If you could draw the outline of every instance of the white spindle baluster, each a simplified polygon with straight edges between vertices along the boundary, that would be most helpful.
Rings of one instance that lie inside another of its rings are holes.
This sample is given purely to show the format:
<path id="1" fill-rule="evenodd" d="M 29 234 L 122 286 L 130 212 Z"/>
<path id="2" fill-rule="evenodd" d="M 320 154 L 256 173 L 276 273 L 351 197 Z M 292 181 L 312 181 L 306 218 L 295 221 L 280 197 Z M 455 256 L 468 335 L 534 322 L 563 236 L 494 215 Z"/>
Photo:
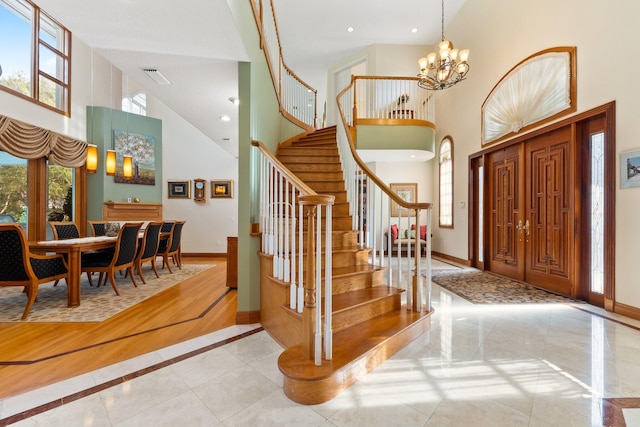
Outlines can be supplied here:
<path id="1" fill-rule="evenodd" d="M 314 355 L 314 361 L 316 366 L 321 366 L 322 350 L 322 312 L 321 308 L 322 298 L 321 273 L 321 242 L 321 222 L 322 220 L 321 205 L 317 203 L 316 208 L 317 223 L 316 224 L 316 251 L 315 255 L 316 261 L 315 281 L 316 307 L 315 332 Z M 309 230 L 310 235 L 313 230 Z M 308 254 L 308 256 L 313 256 L 313 254 Z"/>
<path id="2" fill-rule="evenodd" d="M 299 218 L 298 225 L 299 246 L 298 263 L 299 280 L 298 293 L 298 312 L 302 314 L 304 303 L 304 284 L 303 286 L 304 261 L 303 224 L 304 220 L 303 205 L 300 204 L 298 218 Z"/>
<path id="3" fill-rule="evenodd" d="M 290 281 L 290 232 L 290 224 L 289 226 L 290 218 L 290 206 L 289 201 L 290 185 L 288 181 L 285 181 L 284 196 L 284 208 L 285 212 L 284 229 L 284 264 L 283 279 L 286 283 Z"/>
<path id="4" fill-rule="evenodd" d="M 325 331 L 324 335 L 325 345 L 325 360 L 332 360 L 332 254 L 332 205 L 326 205 L 325 235 Z"/>

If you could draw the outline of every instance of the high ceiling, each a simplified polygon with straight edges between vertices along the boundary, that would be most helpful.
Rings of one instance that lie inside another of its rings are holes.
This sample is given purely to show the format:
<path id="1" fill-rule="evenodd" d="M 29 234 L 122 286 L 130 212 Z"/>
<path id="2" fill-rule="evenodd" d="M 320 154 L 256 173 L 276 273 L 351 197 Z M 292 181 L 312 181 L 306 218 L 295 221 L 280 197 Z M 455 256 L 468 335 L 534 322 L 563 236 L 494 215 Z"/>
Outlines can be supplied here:
<path id="1" fill-rule="evenodd" d="M 237 96 L 237 62 L 249 60 L 227 2 L 248 0 L 34 0 L 37 4 L 91 47 L 140 84 L 147 92 L 160 100 L 232 155 L 237 157 L 237 108 L 227 98 Z M 429 45 L 440 39 L 441 27 L 441 3 L 436 0 L 405 0 L 393 3 L 386 0 L 273 0 L 285 59 L 290 67 L 305 80 L 305 70 L 323 69 L 372 44 L 406 44 Z M 171 85 L 158 85 L 145 75 L 142 68 L 156 67 L 171 81 Z M 445 17 L 448 22 L 456 13 L 465 0 L 448 0 L 445 5 Z M 223 115 L 230 115 L 231 121 L 223 122 L 218 119 Z M 354 27 L 354 32 L 347 32 L 347 27 Z M 415 26 L 417 33 L 410 32 Z"/>

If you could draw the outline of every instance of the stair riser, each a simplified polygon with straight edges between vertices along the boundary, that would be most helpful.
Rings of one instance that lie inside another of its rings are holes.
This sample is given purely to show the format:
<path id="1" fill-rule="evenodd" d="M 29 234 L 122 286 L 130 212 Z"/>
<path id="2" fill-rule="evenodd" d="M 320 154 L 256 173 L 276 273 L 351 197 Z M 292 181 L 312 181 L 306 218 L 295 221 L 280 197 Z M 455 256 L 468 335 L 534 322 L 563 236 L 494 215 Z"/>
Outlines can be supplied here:
<path id="1" fill-rule="evenodd" d="M 320 194 L 335 194 L 339 193 L 344 192 L 346 201 L 346 191 L 344 186 L 344 182 L 340 181 L 306 181 L 305 183 L 311 188 L 315 191 Z"/>
<path id="2" fill-rule="evenodd" d="M 332 228 L 334 231 L 339 230 L 352 230 L 352 221 L 350 217 L 337 217 L 334 215 L 332 219 Z M 323 231 L 325 228 L 326 220 L 323 215 L 321 227 Z M 307 230 L 307 221 L 308 220 L 304 219 L 303 230 Z M 317 221 L 315 221 L 317 225 Z"/>
<path id="3" fill-rule="evenodd" d="M 320 173 L 335 172 L 341 172 L 342 168 L 341 163 L 291 163 L 293 162 L 285 163 L 283 162 L 288 169 L 293 172 L 297 174 L 297 172 L 316 172 Z"/>
<path id="4" fill-rule="evenodd" d="M 284 156 L 301 156 L 304 158 L 311 158 L 316 156 L 320 157 L 324 156 L 333 157 L 339 156 L 337 148 L 310 147 L 306 148 L 300 147 L 280 147 L 277 152 L 277 157 Z"/>
<path id="5" fill-rule="evenodd" d="M 370 301 L 368 303 L 349 308 L 341 312 L 333 313 L 332 328 L 334 333 L 362 322 L 366 321 L 375 317 L 401 308 L 401 298 L 400 294 L 394 294 L 383 298 Z"/>
<path id="6" fill-rule="evenodd" d="M 335 146 L 335 142 L 328 141 L 327 139 L 320 139 L 316 140 L 309 140 L 293 142 L 291 146 L 301 148 L 305 147 L 312 148 L 330 148 Z"/>
<path id="7" fill-rule="evenodd" d="M 336 294 L 377 286 L 382 286 L 384 283 L 384 270 L 375 270 L 373 271 L 369 271 L 356 273 L 345 275 L 333 276 L 332 281 L 333 293 Z"/>
<path id="8" fill-rule="evenodd" d="M 313 181 L 338 182 L 341 182 L 344 186 L 342 172 L 300 172 L 295 175 L 304 182 Z"/>
<path id="9" fill-rule="evenodd" d="M 304 154 L 296 155 L 298 154 L 281 154 L 277 156 L 280 161 L 287 166 L 291 164 L 305 163 L 326 164 L 341 164 L 339 156 L 315 155 L 311 156 Z"/>
<path id="10" fill-rule="evenodd" d="M 358 237 L 357 232 L 350 230 L 340 231 L 335 229 L 332 233 L 332 248 L 334 249 L 357 248 L 358 244 L 357 241 Z M 290 243 L 295 239 L 296 246 L 298 245 L 299 239 L 298 240 L 299 235 L 297 232 L 289 234 Z M 321 249 L 325 248 L 326 237 L 324 232 L 321 233 Z M 303 245 L 307 245 L 307 233 L 306 230 L 303 234 Z"/>
<path id="11" fill-rule="evenodd" d="M 338 252 L 333 252 L 332 261 L 332 265 L 334 268 L 338 268 L 359 265 L 364 265 L 368 264 L 368 256 L 369 250 L 368 249 L 364 250 L 354 250 L 354 252 L 346 252 L 342 251 Z M 325 258 L 323 255 L 321 258 L 321 268 L 324 269 L 325 267 Z M 307 255 L 305 253 L 303 256 L 303 262 L 306 266 L 307 259 Z"/>

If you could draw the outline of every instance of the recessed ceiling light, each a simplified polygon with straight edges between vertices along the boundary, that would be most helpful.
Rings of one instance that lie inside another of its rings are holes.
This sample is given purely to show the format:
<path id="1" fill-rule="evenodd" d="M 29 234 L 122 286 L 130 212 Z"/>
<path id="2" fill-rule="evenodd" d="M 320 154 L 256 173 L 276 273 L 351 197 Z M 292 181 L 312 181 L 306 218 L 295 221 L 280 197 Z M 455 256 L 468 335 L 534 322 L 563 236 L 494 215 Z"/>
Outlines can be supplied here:
<path id="1" fill-rule="evenodd" d="M 416 156 L 417 155 L 414 154 L 410 155 L 410 158 L 415 158 Z"/>
<path id="2" fill-rule="evenodd" d="M 219 117 L 220 119 L 221 120 L 227 122 L 231 120 L 229 116 L 227 115 L 223 115 Z"/>
<path id="3" fill-rule="evenodd" d="M 349 32 L 353 32 L 354 30 L 354 28 L 352 27 L 348 27 L 347 30 Z"/>
<path id="4" fill-rule="evenodd" d="M 411 33 L 417 33 L 418 31 L 419 30 L 415 27 L 414 26 L 411 30 Z"/>
<path id="5" fill-rule="evenodd" d="M 229 101 L 235 105 L 239 105 L 240 101 L 239 98 L 235 97 L 228 97 Z"/>

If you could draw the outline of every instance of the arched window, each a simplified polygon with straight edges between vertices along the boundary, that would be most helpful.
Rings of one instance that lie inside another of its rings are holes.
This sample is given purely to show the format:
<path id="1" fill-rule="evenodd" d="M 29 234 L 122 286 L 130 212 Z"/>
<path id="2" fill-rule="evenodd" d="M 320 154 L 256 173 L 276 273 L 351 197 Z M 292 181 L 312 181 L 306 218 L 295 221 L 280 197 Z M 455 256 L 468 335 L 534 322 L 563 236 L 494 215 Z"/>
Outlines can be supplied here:
<path id="1" fill-rule="evenodd" d="M 122 111 L 136 114 L 146 116 L 146 93 L 140 92 L 131 97 L 124 97 L 122 100 Z"/>
<path id="2" fill-rule="evenodd" d="M 441 228 L 453 228 L 453 141 L 451 137 L 447 136 L 441 141 L 439 148 L 439 188 L 440 192 L 439 205 L 439 224 Z"/>

